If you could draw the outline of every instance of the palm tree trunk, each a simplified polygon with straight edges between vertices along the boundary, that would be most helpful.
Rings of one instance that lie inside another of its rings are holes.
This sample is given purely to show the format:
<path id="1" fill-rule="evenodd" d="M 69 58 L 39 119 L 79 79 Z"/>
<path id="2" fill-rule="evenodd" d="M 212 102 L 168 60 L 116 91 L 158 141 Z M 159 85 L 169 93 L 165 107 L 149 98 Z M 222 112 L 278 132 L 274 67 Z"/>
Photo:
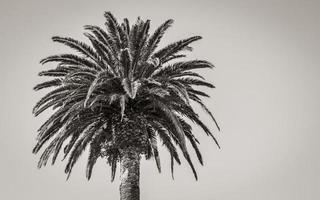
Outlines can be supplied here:
<path id="1" fill-rule="evenodd" d="M 132 148 L 128 148 L 121 150 L 120 171 L 120 200 L 139 200 L 140 198 L 139 180 L 140 174 L 140 155 L 138 151 L 136 149 Z"/>

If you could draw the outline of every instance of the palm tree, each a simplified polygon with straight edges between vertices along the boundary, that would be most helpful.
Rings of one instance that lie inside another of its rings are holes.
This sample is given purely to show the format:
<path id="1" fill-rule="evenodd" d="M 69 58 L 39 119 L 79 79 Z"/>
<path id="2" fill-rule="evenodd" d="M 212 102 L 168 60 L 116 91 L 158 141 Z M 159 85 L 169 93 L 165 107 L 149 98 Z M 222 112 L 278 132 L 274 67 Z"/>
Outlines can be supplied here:
<path id="1" fill-rule="evenodd" d="M 32 153 L 37 153 L 45 143 L 49 143 L 43 152 L 39 160 L 38 167 L 45 166 L 52 154 L 52 164 L 54 164 L 62 147 L 65 159 L 69 154 L 65 172 L 69 177 L 75 163 L 88 146 L 89 153 L 85 176 L 90 179 L 93 167 L 98 158 L 105 158 L 111 169 L 111 180 L 113 181 L 116 173 L 117 163 L 120 162 L 120 200 L 139 200 L 139 168 L 141 155 L 148 159 L 154 157 L 159 173 L 161 169 L 157 143 L 161 141 L 171 156 L 171 169 L 173 178 L 173 168 L 175 162 L 181 164 L 177 149 L 180 149 L 191 168 L 196 179 L 197 174 L 186 147 L 186 139 L 190 142 L 200 163 L 203 164 L 202 157 L 198 147 L 198 141 L 192 132 L 191 121 L 200 126 L 206 134 L 212 137 L 215 143 L 219 146 L 215 138 L 208 128 L 201 120 L 190 104 L 191 100 L 199 104 L 219 128 L 212 114 L 200 98 L 210 96 L 194 87 L 201 86 L 215 88 L 212 84 L 206 82 L 202 76 L 191 70 L 203 68 L 213 68 L 212 64 L 204 60 L 196 60 L 173 62 L 179 58 L 185 57 L 184 51 L 193 50 L 189 45 L 193 42 L 199 40 L 201 36 L 196 36 L 175 42 L 163 48 L 157 50 L 158 45 L 165 32 L 172 24 L 173 20 L 168 20 L 155 30 L 153 34 L 149 34 L 150 19 L 145 21 L 139 18 L 131 27 L 127 18 L 120 25 L 110 12 L 105 13 L 107 31 L 97 26 L 88 25 L 84 27 L 86 31 L 85 36 L 90 40 L 91 46 L 68 37 L 52 37 L 53 41 L 63 44 L 77 51 L 76 55 L 67 53 L 50 56 L 41 60 L 41 64 L 53 62 L 57 63 L 55 68 L 40 72 L 38 76 L 48 76 L 53 78 L 48 81 L 39 84 L 34 87 L 35 91 L 46 88 L 54 88 L 36 103 L 32 113 L 36 116 L 49 108 L 56 110 L 38 130 L 37 142 Z"/>

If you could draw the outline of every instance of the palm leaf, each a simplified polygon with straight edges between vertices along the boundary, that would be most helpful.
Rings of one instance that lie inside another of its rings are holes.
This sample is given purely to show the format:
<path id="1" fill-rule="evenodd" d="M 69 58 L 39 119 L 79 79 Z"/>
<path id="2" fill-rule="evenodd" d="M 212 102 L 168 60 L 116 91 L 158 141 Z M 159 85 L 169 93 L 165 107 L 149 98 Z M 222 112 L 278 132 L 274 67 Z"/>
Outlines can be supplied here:
<path id="1" fill-rule="evenodd" d="M 202 38 L 203 37 L 198 36 L 194 36 L 183 40 L 178 41 L 167 46 L 161 49 L 154 54 L 154 56 L 159 58 L 161 62 L 166 59 L 166 58 L 175 54 L 182 50 L 184 50 L 189 44 Z"/>

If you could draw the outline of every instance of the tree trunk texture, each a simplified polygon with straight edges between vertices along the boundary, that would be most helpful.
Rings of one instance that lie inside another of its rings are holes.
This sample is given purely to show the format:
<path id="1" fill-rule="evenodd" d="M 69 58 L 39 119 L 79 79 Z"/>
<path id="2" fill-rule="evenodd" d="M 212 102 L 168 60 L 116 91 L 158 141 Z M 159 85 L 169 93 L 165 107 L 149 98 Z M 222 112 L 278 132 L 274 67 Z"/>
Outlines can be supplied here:
<path id="1" fill-rule="evenodd" d="M 120 200 L 139 200 L 140 198 L 139 178 L 140 176 L 140 157 L 139 150 L 138 152 L 135 148 L 131 148 L 129 147 L 120 151 L 121 155 L 120 162 Z"/>

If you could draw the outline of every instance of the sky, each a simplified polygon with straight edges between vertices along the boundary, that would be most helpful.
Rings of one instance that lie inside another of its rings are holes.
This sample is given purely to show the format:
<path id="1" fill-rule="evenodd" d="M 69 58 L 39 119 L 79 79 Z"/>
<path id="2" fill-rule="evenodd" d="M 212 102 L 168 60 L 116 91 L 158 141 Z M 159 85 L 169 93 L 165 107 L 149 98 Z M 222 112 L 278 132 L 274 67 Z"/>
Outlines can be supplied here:
<path id="1" fill-rule="evenodd" d="M 36 73 L 49 67 L 39 65 L 40 58 L 69 50 L 52 42 L 51 37 L 55 35 L 72 37 L 84 41 L 83 25 L 90 24 L 103 25 L 104 21 L 103 15 L 104 11 L 110 11 L 120 20 L 127 17 L 133 22 L 139 16 L 145 19 L 151 19 L 151 31 L 171 17 L 175 22 L 163 39 L 161 45 L 180 39 L 199 34 L 204 38 L 193 45 L 194 51 L 188 54 L 190 59 L 207 59 L 217 67 L 212 70 L 203 70 L 202 74 L 217 87 L 208 91 L 212 97 L 205 101 L 221 125 L 221 132 L 217 131 L 213 123 L 197 108 L 204 120 L 214 132 L 222 147 L 219 151 L 213 141 L 198 128 L 194 126 L 194 134 L 199 138 L 204 159 L 204 166 L 195 163 L 200 178 L 196 182 L 186 162 L 175 168 L 175 180 L 171 179 L 168 152 L 160 151 L 162 167 L 162 174 L 157 173 L 155 162 L 143 160 L 141 168 L 141 199 L 204 200 L 269 200 L 273 199 L 290 200 L 320 200 L 320 158 L 319 154 L 320 94 L 320 38 L 320 2 L 309 0 L 241 0 L 155 1 L 119 1 L 31 0 L 0 0 L 0 92 L 0 159 L 0 198 L 13 200 L 24 199 L 40 200 L 73 199 L 81 200 L 90 199 L 119 199 L 119 178 L 110 183 L 110 169 L 102 159 L 96 164 L 91 180 L 87 181 L 85 177 L 86 154 L 79 160 L 68 182 L 64 173 L 65 162 L 58 162 L 53 166 L 48 166 L 40 170 L 36 168 L 39 155 L 33 155 L 31 151 L 35 143 L 37 129 L 50 113 L 34 118 L 31 112 L 33 105 L 45 93 L 32 91 L 33 86 L 41 81 Z"/>

